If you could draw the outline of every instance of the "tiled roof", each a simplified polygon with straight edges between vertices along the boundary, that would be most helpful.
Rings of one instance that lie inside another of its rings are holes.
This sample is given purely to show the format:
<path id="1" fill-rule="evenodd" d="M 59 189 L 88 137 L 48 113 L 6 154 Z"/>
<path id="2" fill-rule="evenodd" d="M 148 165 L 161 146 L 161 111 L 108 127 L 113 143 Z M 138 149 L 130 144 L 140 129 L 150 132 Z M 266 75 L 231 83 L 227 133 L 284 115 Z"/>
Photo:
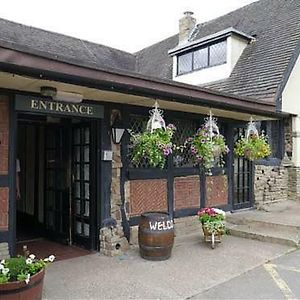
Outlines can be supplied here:
<path id="1" fill-rule="evenodd" d="M 283 78 L 285 72 L 296 48 L 300 40 L 300 0 L 262 0 L 238 10 L 199 27 L 197 34 L 194 39 L 211 33 L 216 30 L 232 25 L 239 30 L 250 35 L 255 35 L 256 41 L 247 46 L 237 63 L 230 77 L 226 80 L 216 83 L 206 85 L 206 87 L 255 98 L 274 99 L 277 89 Z"/>
<path id="2" fill-rule="evenodd" d="M 237 63 L 231 75 L 228 79 L 205 85 L 205 87 L 224 92 L 266 100 L 273 100 L 296 50 L 300 39 L 300 0 L 260 0 L 216 19 L 198 25 L 190 41 L 198 40 L 231 27 L 256 38 L 255 42 L 248 44 Z M 163 79 L 172 79 L 172 59 L 167 52 L 177 46 L 178 40 L 178 35 L 173 36 L 133 54 L 63 35 L 39 29 L 0 19 L 0 45 L 6 45 L 11 48 L 26 52 L 72 63 L 76 63 L 91 67 L 113 69 L 128 71 Z"/>
<path id="3" fill-rule="evenodd" d="M 198 25 L 191 39 L 191 42 L 232 27 L 238 30 L 256 38 L 255 42 L 248 45 L 241 56 L 230 77 L 226 80 L 204 85 L 206 87 L 222 91 L 259 99 L 269 100 L 273 100 L 277 90 L 300 39 L 300 0 L 260 0 L 223 16 L 208 22 Z M 165 78 L 166 74 L 172 78 L 170 67 L 172 64 L 172 58 L 167 56 L 165 48 L 174 48 L 177 44 L 175 36 L 171 38 L 149 47 L 139 52 L 138 55 L 143 56 L 145 63 L 139 65 L 139 71 L 142 73 Z"/>
<path id="4" fill-rule="evenodd" d="M 64 35 L 32 27 L 9 21 L 4 19 L 0 19 L 0 44 L 5 43 L 11 48 L 22 51 L 51 58 L 53 59 L 79 63 L 82 63 L 86 66 L 107 68 L 134 71 L 135 67 L 135 56 L 129 53 L 105 46 Z"/>
<path id="5" fill-rule="evenodd" d="M 172 79 L 172 70 L 173 62 L 172 58 L 168 55 L 168 51 L 174 48 L 178 43 L 178 34 L 171 37 L 153 45 L 142 50 L 136 53 L 137 61 L 136 70 L 140 73 L 151 76 L 166 79 Z"/>

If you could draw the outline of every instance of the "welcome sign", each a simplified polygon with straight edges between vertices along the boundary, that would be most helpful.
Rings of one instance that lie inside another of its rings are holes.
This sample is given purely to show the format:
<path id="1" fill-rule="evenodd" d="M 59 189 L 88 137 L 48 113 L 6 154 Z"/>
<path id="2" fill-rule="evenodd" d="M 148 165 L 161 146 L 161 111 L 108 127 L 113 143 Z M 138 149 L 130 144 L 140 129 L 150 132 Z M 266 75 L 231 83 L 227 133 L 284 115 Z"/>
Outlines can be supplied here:
<path id="1" fill-rule="evenodd" d="M 16 95 L 15 102 L 15 109 L 18 111 L 47 114 L 52 114 L 68 116 L 74 116 L 92 118 L 103 118 L 104 114 L 104 109 L 102 105 L 97 105 L 85 103 L 73 103 L 61 102 L 43 98 L 27 96 L 20 95 Z"/>

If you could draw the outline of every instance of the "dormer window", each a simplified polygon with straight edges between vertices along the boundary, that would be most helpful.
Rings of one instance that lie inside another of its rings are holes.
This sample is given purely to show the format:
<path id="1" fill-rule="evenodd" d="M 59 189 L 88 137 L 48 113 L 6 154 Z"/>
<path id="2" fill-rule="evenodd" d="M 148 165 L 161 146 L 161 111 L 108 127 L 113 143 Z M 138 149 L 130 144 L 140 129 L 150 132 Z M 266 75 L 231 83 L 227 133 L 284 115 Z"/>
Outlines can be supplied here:
<path id="1" fill-rule="evenodd" d="M 180 75 L 202 69 L 224 64 L 226 64 L 227 60 L 227 42 L 228 41 L 224 40 L 219 42 L 197 48 L 194 49 L 188 52 L 186 52 L 177 56 L 177 75 Z"/>

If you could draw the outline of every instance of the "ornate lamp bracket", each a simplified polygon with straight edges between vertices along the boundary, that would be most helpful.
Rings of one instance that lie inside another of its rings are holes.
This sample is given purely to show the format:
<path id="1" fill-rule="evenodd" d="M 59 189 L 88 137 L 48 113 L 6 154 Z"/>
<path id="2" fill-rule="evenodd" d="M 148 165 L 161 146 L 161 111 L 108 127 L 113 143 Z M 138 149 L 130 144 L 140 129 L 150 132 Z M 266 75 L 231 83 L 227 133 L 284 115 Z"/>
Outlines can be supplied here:
<path id="1" fill-rule="evenodd" d="M 155 101 L 154 108 L 149 111 L 150 118 L 147 124 L 146 130 L 151 132 L 151 133 L 156 129 L 162 129 L 160 128 L 166 129 L 165 120 L 164 122 L 163 115 L 163 110 L 159 109 L 159 106 L 157 101 Z"/>
<path id="2" fill-rule="evenodd" d="M 254 121 L 253 122 L 253 117 L 251 116 L 247 126 L 246 135 L 246 139 L 248 140 L 250 136 L 251 135 L 258 136 L 259 134 Z"/>
<path id="3" fill-rule="evenodd" d="M 214 136 L 218 136 L 220 135 L 219 130 L 217 123 L 217 118 L 213 117 L 211 110 L 210 111 L 209 116 L 203 120 L 205 121 L 204 125 L 207 129 L 208 128 L 209 133 L 209 137 L 212 139 Z"/>

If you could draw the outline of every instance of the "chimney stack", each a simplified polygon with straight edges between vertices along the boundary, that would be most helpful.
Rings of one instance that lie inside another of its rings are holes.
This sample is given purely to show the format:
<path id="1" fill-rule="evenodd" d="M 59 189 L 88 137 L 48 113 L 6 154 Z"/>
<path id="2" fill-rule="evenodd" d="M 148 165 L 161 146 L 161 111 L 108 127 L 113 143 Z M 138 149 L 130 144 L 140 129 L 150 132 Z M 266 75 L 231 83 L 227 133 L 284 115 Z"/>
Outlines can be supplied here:
<path id="1" fill-rule="evenodd" d="M 191 33 L 192 32 L 196 25 L 196 19 L 192 17 L 194 13 L 190 11 L 186 11 L 185 13 L 184 11 L 184 15 L 179 21 L 179 44 L 187 43 Z"/>

